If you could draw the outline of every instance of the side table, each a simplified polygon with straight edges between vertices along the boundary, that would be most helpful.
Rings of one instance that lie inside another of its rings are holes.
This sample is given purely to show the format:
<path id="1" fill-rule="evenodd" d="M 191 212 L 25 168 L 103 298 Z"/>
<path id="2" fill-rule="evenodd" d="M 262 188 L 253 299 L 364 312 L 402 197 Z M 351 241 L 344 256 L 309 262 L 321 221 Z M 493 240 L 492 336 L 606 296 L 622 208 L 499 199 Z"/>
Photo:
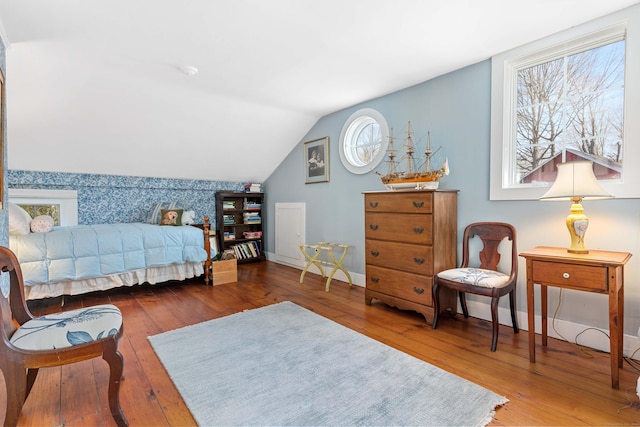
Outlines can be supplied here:
<path id="1" fill-rule="evenodd" d="M 631 257 L 631 253 L 593 250 L 586 254 L 569 253 L 565 248 L 545 247 L 540 246 L 518 254 L 526 259 L 528 324 L 529 332 L 529 354 L 530 362 L 535 362 L 535 341 L 534 284 L 540 284 L 541 293 L 542 345 L 547 346 L 547 319 L 548 309 L 547 290 L 548 286 L 605 294 L 609 294 L 609 313 L 611 376 L 612 389 L 619 389 L 619 370 L 622 366 L 623 360 L 624 286 L 624 266 Z"/>

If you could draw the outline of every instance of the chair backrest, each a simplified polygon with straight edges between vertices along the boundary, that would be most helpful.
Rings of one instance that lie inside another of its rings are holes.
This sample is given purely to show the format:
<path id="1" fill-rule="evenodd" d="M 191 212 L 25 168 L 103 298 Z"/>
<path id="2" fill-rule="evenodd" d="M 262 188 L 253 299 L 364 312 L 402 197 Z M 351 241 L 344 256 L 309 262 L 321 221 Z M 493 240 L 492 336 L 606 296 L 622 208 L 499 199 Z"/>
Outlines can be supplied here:
<path id="1" fill-rule="evenodd" d="M 33 318 L 27 307 L 24 295 L 24 287 L 21 269 L 18 261 L 14 253 L 6 247 L 0 246 L 0 314 L 2 318 L 2 328 L 0 333 L 2 334 L 2 343 L 6 344 L 18 327 Z"/>
<path id="2" fill-rule="evenodd" d="M 518 259 L 516 243 L 516 229 L 511 225 L 506 223 L 496 222 L 476 222 L 468 225 L 465 229 L 463 236 L 463 252 L 462 267 L 468 267 L 470 258 L 470 241 L 477 236 L 482 242 L 483 246 L 479 254 L 480 264 L 480 268 L 497 271 L 501 256 L 498 250 L 501 243 L 505 238 L 511 241 L 511 267 L 510 276 L 515 277 L 517 274 L 517 265 Z"/>

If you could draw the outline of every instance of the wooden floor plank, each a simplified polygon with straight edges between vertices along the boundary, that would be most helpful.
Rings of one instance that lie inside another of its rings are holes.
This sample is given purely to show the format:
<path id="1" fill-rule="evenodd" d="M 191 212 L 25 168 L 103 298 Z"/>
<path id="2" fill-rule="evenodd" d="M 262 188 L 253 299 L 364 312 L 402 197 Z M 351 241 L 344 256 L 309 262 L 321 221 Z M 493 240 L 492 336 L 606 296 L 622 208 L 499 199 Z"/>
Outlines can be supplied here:
<path id="1" fill-rule="evenodd" d="M 534 425 L 636 425 L 640 423 L 640 412 L 635 387 L 639 372 L 627 363 L 620 372 L 621 390 L 610 389 L 609 354 L 593 351 L 586 355 L 572 344 L 550 338 L 548 348 L 537 347 L 537 362 L 533 364 L 528 361 L 528 336 L 525 330 L 516 335 L 510 327 L 501 326 L 497 353 L 490 352 L 491 322 L 472 318 L 443 318 L 435 331 L 419 313 L 398 310 L 375 300 L 371 306 L 365 305 L 363 288 L 332 280 L 330 292 L 325 292 L 325 279 L 315 274 L 306 274 L 304 284 L 299 284 L 300 270 L 268 262 L 238 265 L 238 283 L 205 286 L 198 280 L 162 285 L 148 285 L 78 296 L 29 302 L 30 309 L 38 315 L 96 304 L 113 303 L 123 311 L 125 332 L 120 348 L 125 360 L 125 376 L 121 390 L 121 404 L 132 426 L 163 426 L 194 425 L 195 421 L 148 341 L 149 336 L 219 317 L 284 301 L 291 301 L 356 331 L 485 387 L 508 398 L 509 402 L 497 410 L 491 426 Z M 114 425 L 106 400 L 108 368 L 103 360 L 45 370 L 41 373 L 20 419 L 20 426 L 43 425 Z M 93 380 L 81 381 L 76 377 L 93 375 Z M 0 399 L 6 399 L 4 390 L 0 390 Z M 63 403 L 73 395 L 74 403 Z"/>

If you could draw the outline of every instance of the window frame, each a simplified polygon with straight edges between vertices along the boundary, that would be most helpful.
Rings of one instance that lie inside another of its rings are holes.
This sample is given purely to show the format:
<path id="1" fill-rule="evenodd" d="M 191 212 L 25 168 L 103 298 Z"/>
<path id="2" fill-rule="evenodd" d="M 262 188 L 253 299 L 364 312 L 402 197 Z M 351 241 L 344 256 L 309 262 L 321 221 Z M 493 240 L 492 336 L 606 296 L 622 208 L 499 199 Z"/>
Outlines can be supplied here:
<path id="1" fill-rule="evenodd" d="M 389 135 L 389 128 L 386 120 L 382 114 L 373 108 L 364 108 L 356 111 L 346 120 L 342 128 L 339 141 L 339 152 L 341 161 L 344 167 L 350 172 L 354 174 L 365 174 L 374 170 L 381 162 L 385 157 L 388 145 Z M 346 139 L 350 136 L 350 129 L 354 123 L 358 122 L 365 118 L 369 118 L 377 122 L 380 128 L 381 136 L 381 144 L 380 149 L 376 156 L 368 164 L 361 166 L 355 165 L 349 161 L 349 157 L 346 152 L 347 143 L 353 142 Z"/>
<path id="2" fill-rule="evenodd" d="M 491 140 L 490 200 L 536 200 L 548 189 L 549 183 L 509 186 L 510 178 L 515 166 L 512 147 L 515 125 L 513 118 L 515 114 L 516 68 L 527 64 L 532 65 L 531 59 L 535 58 L 538 63 L 548 61 L 560 52 L 566 53 L 583 50 L 590 44 L 594 47 L 608 39 L 613 40 L 621 34 L 625 34 L 624 143 L 623 174 L 621 180 L 600 180 L 601 185 L 615 197 L 624 198 L 640 198 L 640 186 L 632 184 L 640 181 L 640 119 L 640 103 L 634 101 L 640 98 L 640 56 L 632 53 L 640 51 L 640 6 L 634 6 L 492 57 Z"/>

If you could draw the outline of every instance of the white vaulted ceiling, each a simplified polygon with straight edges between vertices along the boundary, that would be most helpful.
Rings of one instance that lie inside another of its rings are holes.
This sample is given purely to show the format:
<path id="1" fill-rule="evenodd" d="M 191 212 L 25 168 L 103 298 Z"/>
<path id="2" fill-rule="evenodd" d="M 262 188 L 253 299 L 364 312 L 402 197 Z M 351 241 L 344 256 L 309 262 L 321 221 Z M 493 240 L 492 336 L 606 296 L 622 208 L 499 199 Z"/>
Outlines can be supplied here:
<path id="1" fill-rule="evenodd" d="M 318 119 L 331 112 L 402 89 L 485 59 L 503 51 L 637 3 L 637 0 L 187 0 L 0 0 L 0 16 L 10 47 L 6 50 L 8 119 L 8 166 L 12 169 L 238 181 L 261 181 L 267 178 Z M 179 69 L 183 66 L 195 66 L 199 72 L 190 77 Z"/>

